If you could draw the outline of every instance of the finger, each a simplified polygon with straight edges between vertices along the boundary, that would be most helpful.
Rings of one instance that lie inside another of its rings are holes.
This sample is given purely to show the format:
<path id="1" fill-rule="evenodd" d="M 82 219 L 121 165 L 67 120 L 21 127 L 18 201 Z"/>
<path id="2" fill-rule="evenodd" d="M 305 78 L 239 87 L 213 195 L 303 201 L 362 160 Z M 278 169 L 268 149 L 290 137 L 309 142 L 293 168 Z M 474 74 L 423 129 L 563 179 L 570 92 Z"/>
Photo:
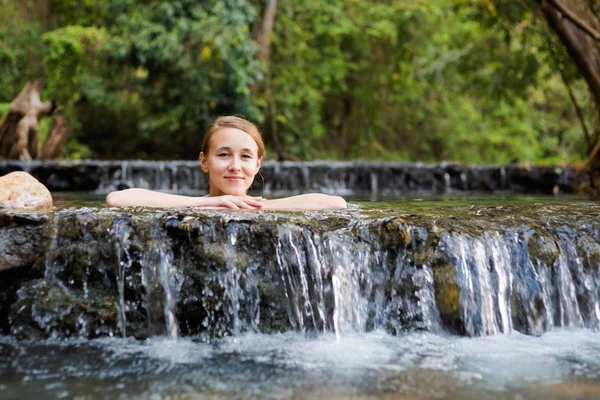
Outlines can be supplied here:
<path id="1" fill-rule="evenodd" d="M 238 204 L 239 207 L 245 209 L 252 209 L 253 207 L 253 206 L 244 201 L 240 201 Z"/>
<path id="2" fill-rule="evenodd" d="M 239 209 L 239 208 L 234 202 L 230 200 L 226 200 L 224 203 L 225 206 L 232 209 Z"/>
<path id="3" fill-rule="evenodd" d="M 263 199 L 261 198 L 250 197 L 243 200 L 248 204 L 256 206 L 262 206 L 263 202 Z"/>

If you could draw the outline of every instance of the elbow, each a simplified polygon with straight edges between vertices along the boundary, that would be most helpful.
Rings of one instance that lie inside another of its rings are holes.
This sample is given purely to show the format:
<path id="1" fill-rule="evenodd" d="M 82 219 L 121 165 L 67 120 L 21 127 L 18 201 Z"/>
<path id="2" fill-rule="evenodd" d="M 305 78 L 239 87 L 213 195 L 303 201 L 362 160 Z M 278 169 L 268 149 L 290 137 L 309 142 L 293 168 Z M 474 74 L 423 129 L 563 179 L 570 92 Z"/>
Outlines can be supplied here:
<path id="1" fill-rule="evenodd" d="M 114 191 L 116 192 L 111 192 L 107 195 L 106 200 L 106 206 L 111 207 L 117 207 L 126 206 L 123 202 L 123 198 L 122 193 L 124 191 Z"/>
<path id="2" fill-rule="evenodd" d="M 336 209 L 343 209 L 347 208 L 347 204 L 345 200 L 341 197 L 339 196 L 323 195 L 322 204 L 323 208 Z"/>
<path id="3" fill-rule="evenodd" d="M 337 196 L 331 196 L 333 197 L 332 200 L 333 207 L 331 208 L 341 209 L 345 209 L 347 208 L 347 204 L 345 200 L 341 197 Z"/>

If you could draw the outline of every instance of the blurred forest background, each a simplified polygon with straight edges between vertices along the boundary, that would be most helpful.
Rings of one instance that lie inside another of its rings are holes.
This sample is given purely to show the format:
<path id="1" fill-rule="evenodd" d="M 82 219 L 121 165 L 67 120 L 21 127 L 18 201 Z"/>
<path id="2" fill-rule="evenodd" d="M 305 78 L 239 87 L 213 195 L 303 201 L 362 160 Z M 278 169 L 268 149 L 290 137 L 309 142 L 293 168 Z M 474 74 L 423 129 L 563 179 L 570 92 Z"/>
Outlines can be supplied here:
<path id="1" fill-rule="evenodd" d="M 132 159 L 197 159 L 205 127 L 217 115 L 236 114 L 257 122 L 266 138 L 269 159 L 362 159 L 408 161 L 447 161 L 500 164 L 518 161 L 547 164 L 576 163 L 585 160 L 597 116 L 592 94 L 556 34 L 551 31 L 537 1 L 521 0 L 278 0 L 0 0 L 0 117 L 27 82 L 41 77 L 45 83 L 42 100 L 54 99 L 70 127 L 65 158 Z M 42 137 L 52 119 L 44 118 Z M 593 11 L 597 9 L 595 0 L 586 2 Z"/>

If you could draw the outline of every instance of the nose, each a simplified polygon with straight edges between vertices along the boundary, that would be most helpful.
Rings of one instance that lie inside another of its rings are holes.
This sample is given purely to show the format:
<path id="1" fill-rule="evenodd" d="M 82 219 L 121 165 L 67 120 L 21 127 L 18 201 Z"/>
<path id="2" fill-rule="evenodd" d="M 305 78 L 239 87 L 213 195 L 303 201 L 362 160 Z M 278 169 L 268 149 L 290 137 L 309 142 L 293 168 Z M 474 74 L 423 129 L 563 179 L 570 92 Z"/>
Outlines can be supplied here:
<path id="1" fill-rule="evenodd" d="M 240 160 L 236 157 L 232 157 L 229 166 L 229 170 L 232 171 L 239 171 L 241 168 Z"/>

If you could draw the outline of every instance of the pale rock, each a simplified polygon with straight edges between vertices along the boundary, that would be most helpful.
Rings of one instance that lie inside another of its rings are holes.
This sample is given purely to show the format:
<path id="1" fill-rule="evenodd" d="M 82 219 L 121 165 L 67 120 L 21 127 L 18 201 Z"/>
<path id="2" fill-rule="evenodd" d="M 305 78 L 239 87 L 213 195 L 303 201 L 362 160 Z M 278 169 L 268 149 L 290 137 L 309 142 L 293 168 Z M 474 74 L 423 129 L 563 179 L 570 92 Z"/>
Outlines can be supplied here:
<path id="1" fill-rule="evenodd" d="M 15 209 L 31 211 L 44 210 L 51 210 L 53 204 L 51 195 L 48 189 L 30 174 L 20 171 L 16 171 L 0 177 L 0 209 Z"/>

